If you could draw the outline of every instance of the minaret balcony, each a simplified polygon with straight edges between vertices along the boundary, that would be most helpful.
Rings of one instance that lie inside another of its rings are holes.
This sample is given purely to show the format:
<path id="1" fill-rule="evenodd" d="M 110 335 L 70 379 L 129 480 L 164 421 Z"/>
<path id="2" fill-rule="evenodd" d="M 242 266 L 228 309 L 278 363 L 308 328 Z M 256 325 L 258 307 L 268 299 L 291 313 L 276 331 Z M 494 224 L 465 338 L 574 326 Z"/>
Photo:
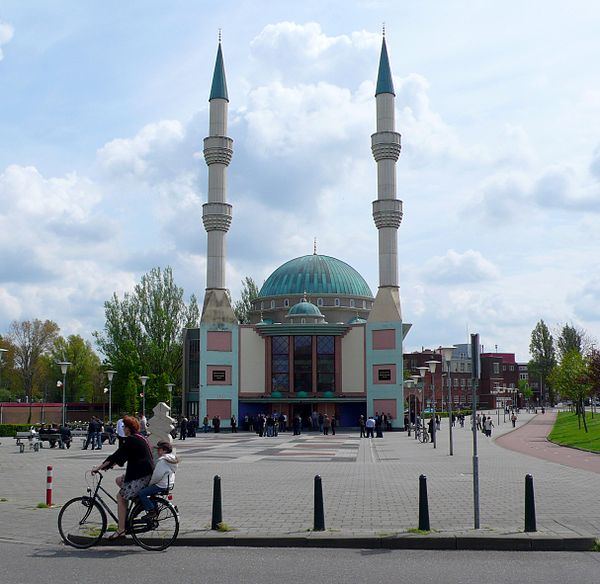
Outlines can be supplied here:
<path id="1" fill-rule="evenodd" d="M 204 156 L 207 165 L 216 164 L 223 164 L 228 166 L 232 158 L 233 152 L 233 141 L 231 138 L 224 136 L 210 136 L 204 139 Z"/>
<path id="2" fill-rule="evenodd" d="M 403 212 L 402 201 L 395 199 L 382 199 L 373 201 L 373 216 L 375 224 L 378 229 L 385 228 L 393 228 L 398 229 L 401 223 Z"/>
<path id="3" fill-rule="evenodd" d="M 212 202 L 203 204 L 203 223 L 206 231 L 221 231 L 228 232 L 232 219 L 232 204 Z"/>
<path id="4" fill-rule="evenodd" d="M 377 162 L 381 160 L 389 159 L 397 161 L 399 157 L 401 149 L 401 135 L 396 132 L 385 131 L 383 132 L 377 132 L 371 136 L 372 144 L 372 152 L 374 157 Z"/>

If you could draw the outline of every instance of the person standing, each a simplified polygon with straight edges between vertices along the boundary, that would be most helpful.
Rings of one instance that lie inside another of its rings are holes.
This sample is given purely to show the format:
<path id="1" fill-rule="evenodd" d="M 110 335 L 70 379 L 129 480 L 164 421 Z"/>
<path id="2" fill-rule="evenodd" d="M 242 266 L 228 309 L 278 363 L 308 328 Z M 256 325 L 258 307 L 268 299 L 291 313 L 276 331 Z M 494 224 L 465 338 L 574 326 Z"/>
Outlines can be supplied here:
<path id="1" fill-rule="evenodd" d="M 117 420 L 116 427 L 116 432 L 118 441 L 120 446 L 122 442 L 125 437 L 124 426 L 123 417 L 122 417 Z"/>
<path id="2" fill-rule="evenodd" d="M 375 420 L 371 415 L 367 420 L 365 424 L 366 428 L 366 437 L 369 438 L 373 438 L 374 436 Z"/>
<path id="3" fill-rule="evenodd" d="M 363 415 L 360 415 L 358 420 L 360 432 L 360 438 L 366 437 L 366 429 L 365 420 Z"/>
<path id="4" fill-rule="evenodd" d="M 102 421 L 100 419 L 96 418 L 96 426 L 94 435 L 94 439 L 96 444 L 96 449 L 100 450 L 101 448 L 102 450 L 102 436 L 104 429 Z"/>
<path id="5" fill-rule="evenodd" d="M 512 427 L 515 428 L 516 426 L 517 417 L 515 413 L 513 412 L 511 417 Z"/>
<path id="6" fill-rule="evenodd" d="M 188 425 L 188 421 L 186 417 L 185 416 L 181 418 L 180 425 L 180 433 L 179 440 L 185 440 L 187 436 Z"/>
<path id="7" fill-rule="evenodd" d="M 336 433 L 337 420 L 336 420 L 335 416 L 332 416 L 331 419 L 331 427 L 332 435 L 335 435 Z"/>
<path id="8" fill-rule="evenodd" d="M 91 443 L 93 451 L 95 448 L 95 441 L 96 423 L 96 419 L 93 415 L 88 425 L 86 440 L 85 444 L 82 448 L 86 451 L 90 443 Z"/>
<path id="9" fill-rule="evenodd" d="M 331 423 L 329 417 L 326 413 L 323 417 L 323 434 L 328 436 L 331 425 Z"/>
<path id="10" fill-rule="evenodd" d="M 148 425 L 147 421 L 146 416 L 142 413 L 139 418 L 140 428 L 140 432 L 143 436 L 147 436 L 148 434 L 148 430 L 147 432 Z"/>
<path id="11" fill-rule="evenodd" d="M 235 415 L 232 415 L 230 420 L 231 430 L 232 433 L 237 433 L 237 420 Z"/>

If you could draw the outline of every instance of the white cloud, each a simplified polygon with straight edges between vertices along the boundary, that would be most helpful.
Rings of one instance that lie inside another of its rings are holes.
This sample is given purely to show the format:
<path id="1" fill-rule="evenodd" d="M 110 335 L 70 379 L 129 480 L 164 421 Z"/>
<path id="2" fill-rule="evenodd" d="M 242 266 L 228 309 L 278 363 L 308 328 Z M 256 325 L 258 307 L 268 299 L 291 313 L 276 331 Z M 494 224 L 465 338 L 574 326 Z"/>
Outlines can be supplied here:
<path id="1" fill-rule="evenodd" d="M 120 138 L 112 140 L 99 149 L 97 153 L 98 162 L 102 168 L 108 175 L 118 178 L 133 178 L 145 180 L 151 180 L 157 175 L 169 168 L 169 163 L 178 161 L 173 155 L 179 148 L 185 137 L 185 130 L 181 122 L 174 120 L 162 120 L 162 121 L 144 126 L 133 138 Z"/>
<path id="2" fill-rule="evenodd" d="M 577 293 L 570 296 L 570 299 L 574 306 L 574 311 L 576 315 L 582 319 L 589 321 L 600 321 L 600 277 L 594 277 L 582 285 Z"/>
<path id="3" fill-rule="evenodd" d="M 0 61 L 3 61 L 4 55 L 2 49 L 2 45 L 7 44 L 13 38 L 14 34 L 14 27 L 10 24 L 6 22 L 0 21 Z"/>
<path id="4" fill-rule="evenodd" d="M 494 264 L 488 260 L 484 258 L 480 252 L 472 250 L 468 250 L 461 254 L 451 249 L 443 256 L 437 256 L 427 261 L 422 272 L 424 280 L 431 283 L 440 284 L 459 284 L 480 282 L 494 279 L 498 277 L 498 270 Z"/>

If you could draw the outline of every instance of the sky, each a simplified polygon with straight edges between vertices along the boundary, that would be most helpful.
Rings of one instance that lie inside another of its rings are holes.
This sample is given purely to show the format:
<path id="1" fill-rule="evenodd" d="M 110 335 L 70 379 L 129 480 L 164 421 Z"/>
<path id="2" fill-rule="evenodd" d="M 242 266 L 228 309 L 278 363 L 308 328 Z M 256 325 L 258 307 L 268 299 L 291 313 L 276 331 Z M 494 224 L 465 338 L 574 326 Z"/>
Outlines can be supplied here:
<path id="1" fill-rule="evenodd" d="M 154 267 L 172 266 L 177 284 L 202 300 L 206 283 L 206 237 L 201 218 L 207 190 L 207 169 L 202 156 L 203 138 L 208 134 L 208 100 L 220 28 L 230 103 L 229 135 L 235 142 L 228 178 L 233 221 L 227 240 L 227 284 L 236 299 L 245 275 L 260 284 L 284 261 L 311 253 L 315 236 L 319 253 L 340 258 L 361 272 L 375 294 L 378 285 L 377 234 L 371 214 L 376 192 L 376 166 L 370 151 L 370 136 L 375 130 L 375 88 L 383 21 L 395 86 L 397 130 L 402 134 L 402 152 L 397 167 L 398 197 L 403 200 L 404 216 L 399 232 L 399 267 L 403 320 L 414 326 L 405 340 L 404 351 L 467 342 L 469 332 L 478 332 L 485 349 L 516 353 L 518 361 L 527 361 L 531 330 L 541 318 L 555 331 L 570 322 L 600 339 L 600 36 L 600 4 L 594 1 L 397 0 L 157 1 L 4 0 L 0 5 L 0 335 L 6 332 L 12 320 L 53 319 L 64 333 L 87 337 L 104 326 L 104 301 L 132 290 L 142 275 Z"/>

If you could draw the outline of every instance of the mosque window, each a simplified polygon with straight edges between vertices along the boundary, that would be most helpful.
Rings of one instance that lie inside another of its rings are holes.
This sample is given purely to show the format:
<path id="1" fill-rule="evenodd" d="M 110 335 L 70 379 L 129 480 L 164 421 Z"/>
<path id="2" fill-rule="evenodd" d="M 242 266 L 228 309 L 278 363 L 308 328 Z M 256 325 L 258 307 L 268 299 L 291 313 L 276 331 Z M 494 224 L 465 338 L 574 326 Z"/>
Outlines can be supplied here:
<path id="1" fill-rule="evenodd" d="M 288 336 L 274 336 L 271 343 L 272 387 L 272 391 L 289 391 L 289 355 L 290 345 Z"/>
<path id="2" fill-rule="evenodd" d="M 363 309 L 366 309 L 367 305 L 367 303 L 365 299 L 364 301 L 363 299 L 362 304 Z"/>
<path id="3" fill-rule="evenodd" d="M 289 307 L 289 299 L 284 299 L 284 307 L 287 307 L 285 308 Z"/>
<path id="4" fill-rule="evenodd" d="M 271 309 L 274 309 L 275 307 L 275 300 L 271 300 L 270 305 Z"/>
<path id="5" fill-rule="evenodd" d="M 317 391 L 335 391 L 335 336 L 316 336 L 317 352 Z"/>
<path id="6" fill-rule="evenodd" d="M 305 318 L 301 318 L 301 324 L 305 324 L 306 323 L 306 319 Z"/>
<path id="7" fill-rule="evenodd" d="M 294 338 L 294 391 L 298 392 L 301 391 L 312 392 L 312 336 L 295 336 Z"/>
<path id="8" fill-rule="evenodd" d="M 264 308 L 264 303 L 262 300 L 260 303 L 260 309 L 263 310 Z"/>
<path id="9" fill-rule="evenodd" d="M 335 298 L 335 299 L 334 303 L 336 307 L 339 307 L 340 305 L 340 300 L 339 298 Z"/>
<path id="10" fill-rule="evenodd" d="M 355 301 L 354 299 L 350 299 L 350 307 L 354 308 L 355 306 Z"/>
<path id="11" fill-rule="evenodd" d="M 317 301 L 317 306 L 322 307 L 323 305 L 323 298 L 318 298 Z"/>

